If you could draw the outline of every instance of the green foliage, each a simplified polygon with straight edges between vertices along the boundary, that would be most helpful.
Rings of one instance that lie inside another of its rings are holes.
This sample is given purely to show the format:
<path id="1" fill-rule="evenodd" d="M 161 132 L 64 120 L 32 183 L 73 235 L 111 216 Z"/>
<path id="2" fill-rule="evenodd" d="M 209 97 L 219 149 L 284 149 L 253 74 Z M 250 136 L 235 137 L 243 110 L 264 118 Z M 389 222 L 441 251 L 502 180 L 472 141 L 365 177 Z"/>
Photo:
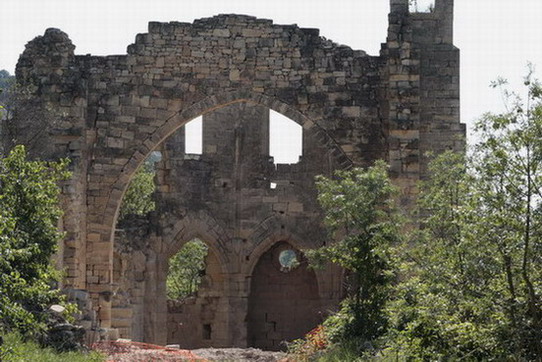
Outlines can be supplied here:
<path id="1" fill-rule="evenodd" d="M 360 346 L 353 341 L 346 341 L 339 344 L 335 344 L 321 353 L 321 354 L 315 356 L 311 361 L 322 362 L 359 362 L 367 360 L 371 358 L 363 357 L 360 353 Z"/>
<path id="2" fill-rule="evenodd" d="M 0 94 L 4 88 L 6 88 L 13 82 L 14 78 L 14 77 L 10 75 L 8 71 L 4 70 L 0 70 Z"/>
<path id="3" fill-rule="evenodd" d="M 155 190 L 154 178 L 155 174 L 154 165 L 155 161 L 152 159 L 147 159 L 142 166 L 136 172 L 123 198 L 119 213 L 119 219 L 123 219 L 128 215 L 144 215 L 155 209 L 155 203 L 151 196 Z"/>
<path id="4" fill-rule="evenodd" d="M 367 347 L 386 331 L 387 320 L 383 310 L 389 294 L 389 287 L 393 277 L 393 270 L 391 264 L 390 246 L 398 241 L 400 223 L 394 213 L 392 195 L 395 191 L 387 175 L 387 165 L 380 161 L 366 170 L 357 168 L 346 171 L 336 171 L 334 179 L 318 176 L 316 184 L 319 192 L 318 199 L 325 214 L 325 224 L 338 241 L 322 248 L 307 251 L 307 256 L 313 265 L 320 265 L 329 261 L 341 265 L 349 275 L 349 284 L 348 296 L 342 303 L 340 311 L 327 319 L 324 323 L 326 332 L 333 342 L 349 340 L 359 341 Z"/>
<path id="5" fill-rule="evenodd" d="M 0 360 L 8 362 L 24 362 L 28 361 L 37 362 L 98 362 L 106 360 L 104 356 L 96 352 L 85 353 L 79 352 L 68 352 L 60 353 L 48 348 L 43 348 L 34 342 L 26 341 L 19 335 L 15 333 L 10 333 L 4 336 L 4 345 L 9 346 L 10 352 L 3 356 L 0 353 Z"/>
<path id="6" fill-rule="evenodd" d="M 203 274 L 205 269 L 205 259 L 208 253 L 208 246 L 199 239 L 195 239 L 186 243 L 177 254 L 170 258 L 169 263 L 169 269 L 166 283 L 167 289 L 167 295 L 169 299 L 182 299 L 194 294 L 198 289 Z"/>
<path id="7" fill-rule="evenodd" d="M 0 121 L 5 115 L 5 108 L 3 105 L 5 102 L 5 98 L 6 98 L 5 94 L 6 90 L 10 86 L 13 81 L 14 77 L 10 76 L 9 72 L 5 70 L 0 70 Z"/>
<path id="8" fill-rule="evenodd" d="M 44 312 L 51 304 L 63 302 L 59 292 L 51 287 L 60 276 L 51 265 L 51 258 L 63 234 L 58 231 L 58 223 L 61 216 L 58 200 L 60 190 L 57 183 L 68 176 L 66 170 L 67 161 L 55 162 L 27 161 L 24 147 L 16 146 L 8 156 L 0 160 L 0 331 L 15 330 L 27 336 L 31 335 L 36 336 L 45 329 Z"/>
<path id="9" fill-rule="evenodd" d="M 477 126 L 481 139 L 471 158 L 448 152 L 434 159 L 430 171 L 433 178 L 422 185 L 420 199 L 421 226 L 407 250 L 402 268 L 403 281 L 396 290 L 396 297 L 389 307 L 393 328 L 388 336 L 389 347 L 384 354 L 388 356 L 400 356 L 427 360 L 450 359 L 516 359 L 535 360 L 542 355 L 542 213 L 542 116 L 541 87 L 529 77 L 524 81 L 529 90 L 526 102 L 512 93 L 504 93 L 509 102 L 507 112 L 498 115 L 486 114 Z"/>

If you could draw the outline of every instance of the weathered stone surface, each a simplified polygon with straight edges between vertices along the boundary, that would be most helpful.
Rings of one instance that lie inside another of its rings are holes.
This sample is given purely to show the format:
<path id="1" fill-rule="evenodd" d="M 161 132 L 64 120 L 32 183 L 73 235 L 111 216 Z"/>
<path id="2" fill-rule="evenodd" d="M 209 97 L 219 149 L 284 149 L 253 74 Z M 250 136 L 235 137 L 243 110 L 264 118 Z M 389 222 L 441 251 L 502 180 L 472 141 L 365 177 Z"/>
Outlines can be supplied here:
<path id="1" fill-rule="evenodd" d="M 66 285 L 88 291 L 102 328 L 117 328 L 121 336 L 158 343 L 176 343 L 174 328 L 187 314 L 169 311 L 165 299 L 165 276 L 168 258 L 190 239 L 197 236 L 209 243 L 216 269 L 194 303 L 181 309 L 198 314 L 197 324 L 190 333 L 193 345 L 245 346 L 259 333 L 247 334 L 248 300 L 254 300 L 251 279 L 261 256 L 283 241 L 298 249 L 320 246 L 326 240 L 313 182 L 315 174 L 330 175 L 333 170 L 368 165 L 380 157 L 391 164 L 391 175 L 402 190 L 401 205 L 411 207 L 417 192 L 416 181 L 427 176 L 426 152 L 463 148 L 464 127 L 459 122 L 459 51 L 453 45 L 453 0 L 437 0 L 433 14 L 408 14 L 408 0 L 391 0 L 388 35 L 379 56 L 370 56 L 320 37 L 318 31 L 240 15 L 220 15 L 187 23 L 150 23 L 147 34 L 138 34 L 125 56 L 77 56 L 67 35 L 56 29 L 48 29 L 44 35 L 29 42 L 17 65 L 17 81 L 35 84 L 41 100 L 62 111 L 63 117 L 45 130 L 50 140 L 42 156 L 72 158 L 73 178 L 63 186 L 65 214 L 62 227 L 68 232 L 61 249 L 67 274 Z M 163 152 L 157 179 L 157 213 L 147 220 L 135 220 L 132 230 L 116 231 L 116 218 L 122 195 L 137 167 L 155 148 Z M 269 160 L 267 118 L 269 108 L 281 113 L 303 126 L 303 155 L 296 165 L 275 165 Z M 341 297 L 341 271 L 333 269 L 316 274 L 319 310 L 331 309 Z M 204 113 L 204 154 L 191 157 L 184 154 L 184 124 Z M 276 330 L 263 340 L 261 345 L 285 337 Z M 304 320 L 313 324 L 313 316 L 305 315 Z"/>

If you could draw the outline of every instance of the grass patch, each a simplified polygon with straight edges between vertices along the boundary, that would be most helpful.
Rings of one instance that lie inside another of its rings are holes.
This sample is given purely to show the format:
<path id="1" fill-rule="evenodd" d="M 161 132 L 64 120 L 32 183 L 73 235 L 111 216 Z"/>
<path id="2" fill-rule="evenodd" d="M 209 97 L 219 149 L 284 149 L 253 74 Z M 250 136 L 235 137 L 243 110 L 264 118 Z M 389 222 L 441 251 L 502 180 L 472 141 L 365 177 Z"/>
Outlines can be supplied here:
<path id="1" fill-rule="evenodd" d="M 0 361 L 27 362 L 100 362 L 105 361 L 105 356 L 96 352 L 83 353 L 85 352 L 71 352 L 59 353 L 50 348 L 42 348 L 37 343 L 28 341 L 23 341 L 21 337 L 15 333 L 11 333 L 3 336 L 4 340 L 3 349 L 4 354 L 0 354 Z"/>
<path id="2" fill-rule="evenodd" d="M 319 362 L 351 362 L 366 361 L 370 358 L 363 358 L 360 354 L 358 346 L 354 343 L 350 342 L 344 342 L 346 343 L 336 344 L 332 345 L 327 348 L 319 353 L 313 360 Z"/>

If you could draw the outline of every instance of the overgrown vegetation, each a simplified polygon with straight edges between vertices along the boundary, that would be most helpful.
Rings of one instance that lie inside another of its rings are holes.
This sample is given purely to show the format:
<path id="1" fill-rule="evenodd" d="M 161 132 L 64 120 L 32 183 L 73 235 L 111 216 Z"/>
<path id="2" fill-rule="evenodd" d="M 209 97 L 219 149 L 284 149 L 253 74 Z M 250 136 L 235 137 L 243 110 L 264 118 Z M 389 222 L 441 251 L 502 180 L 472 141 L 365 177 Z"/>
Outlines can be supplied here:
<path id="1" fill-rule="evenodd" d="M 154 178 L 156 173 L 155 168 L 155 163 L 158 162 L 161 156 L 157 153 L 153 152 L 144 162 L 142 166 L 137 170 L 128 187 L 122 201 L 119 213 L 119 221 L 125 218 L 129 215 L 144 215 L 151 211 L 155 210 L 155 203 L 152 197 L 155 190 Z"/>
<path id="2" fill-rule="evenodd" d="M 341 265 L 348 274 L 348 285 L 347 296 L 342 302 L 340 311 L 325 320 L 324 327 L 328 338 L 333 342 L 345 341 L 356 344 L 359 351 L 374 349 L 374 342 L 386 332 L 388 322 L 384 311 L 385 305 L 390 294 L 389 290 L 394 275 L 390 251 L 392 245 L 399 241 L 400 222 L 394 212 L 394 203 L 392 197 L 395 190 L 387 175 L 387 166 L 381 160 L 366 170 L 358 168 L 346 171 L 336 171 L 334 178 L 318 177 L 316 183 L 319 194 L 318 199 L 325 213 L 325 223 L 330 231 L 339 241 L 316 250 L 307 251 L 307 255 L 313 265 L 320 265 L 329 261 Z"/>
<path id="3" fill-rule="evenodd" d="M 195 294 L 201 282 L 205 269 L 205 259 L 208 253 L 208 246 L 199 239 L 195 239 L 186 243 L 177 254 L 170 258 L 168 274 L 166 283 L 167 289 L 167 295 L 169 299 L 177 300 L 182 299 Z"/>
<path id="4" fill-rule="evenodd" d="M 447 153 L 435 159 L 431 168 L 432 179 L 424 184 L 420 200 L 422 230 L 416 233 L 413 246 L 405 256 L 403 275 L 410 276 L 398 286 L 396 302 L 389 308 L 395 320 L 395 333 L 389 336 L 391 351 L 418 358 L 433 359 L 445 358 L 502 359 L 536 360 L 542 356 L 542 161 L 542 109 L 540 85 L 529 76 L 524 80 L 528 90 L 526 102 L 514 94 L 504 91 L 508 106 L 505 114 L 487 114 L 476 124 L 481 139 L 469 158 Z M 506 83 L 499 81 L 494 85 L 499 88 Z"/>
<path id="5" fill-rule="evenodd" d="M 8 71 L 4 70 L 0 70 L 0 90 L 2 90 L 8 87 L 10 83 L 12 83 L 14 79 L 14 78 Z M 0 94 L 0 99 L 2 99 L 1 96 Z"/>
<path id="6" fill-rule="evenodd" d="M 27 337 L 39 338 L 46 330 L 46 311 L 49 306 L 56 303 L 65 304 L 64 299 L 54 287 L 60 275 L 52 266 L 51 259 L 63 234 L 57 229 L 61 211 L 58 204 L 59 190 L 58 182 L 68 176 L 66 169 L 67 161 L 54 162 L 32 161 L 26 160 L 26 153 L 23 146 L 16 146 L 8 156 L 0 159 L 0 332 L 17 331 Z"/>
<path id="7" fill-rule="evenodd" d="M 96 352 L 85 353 L 77 352 L 68 352 L 60 353 L 50 348 L 44 348 L 36 343 L 29 341 L 25 341 L 18 333 L 10 333 L 4 336 L 4 345 L 9 347 L 9 353 L 4 354 L 3 359 L 0 353 L 0 360 L 8 362 L 26 362 L 30 361 L 35 362 L 97 362 L 104 361 L 105 357 L 101 354 Z"/>
<path id="8" fill-rule="evenodd" d="M 393 254 L 398 255 L 399 277 L 394 286 L 374 293 L 377 301 L 387 301 L 381 320 L 389 322 L 387 332 L 363 335 L 369 324 L 357 324 L 357 335 L 344 333 L 335 338 L 335 321 L 342 320 L 352 324 L 360 314 L 344 307 L 324 323 L 325 341 L 331 341 L 323 352 L 313 353 L 310 359 L 323 361 L 363 359 L 363 349 L 359 346 L 369 340 L 377 349 L 371 353 L 372 358 L 403 360 L 538 360 L 542 355 L 542 89 L 530 73 L 526 78 L 527 96 L 523 98 L 503 90 L 508 107 L 503 114 L 486 114 L 476 125 L 480 141 L 468 155 L 449 152 L 436 156 L 430 166 L 430 180 L 421 183 L 416 222 L 420 226 L 405 239 L 403 245 L 394 248 L 388 237 L 372 252 L 370 257 Z M 329 220 L 351 220 L 353 213 L 341 211 L 353 206 L 355 214 L 374 213 L 375 203 L 356 204 L 357 195 L 347 194 L 355 188 L 340 189 L 340 180 L 327 180 L 335 189 L 320 189 L 320 200 Z M 356 243 L 344 248 L 344 240 L 334 246 L 340 255 L 334 260 L 350 270 L 344 260 L 357 260 L 362 250 Z M 364 227 L 373 231 L 374 219 Z M 502 88 L 506 82 L 498 81 L 493 86 Z M 370 169 L 357 178 L 369 177 Z M 380 213 L 387 208 L 375 207 Z M 382 312 L 382 303 L 377 309 Z"/>

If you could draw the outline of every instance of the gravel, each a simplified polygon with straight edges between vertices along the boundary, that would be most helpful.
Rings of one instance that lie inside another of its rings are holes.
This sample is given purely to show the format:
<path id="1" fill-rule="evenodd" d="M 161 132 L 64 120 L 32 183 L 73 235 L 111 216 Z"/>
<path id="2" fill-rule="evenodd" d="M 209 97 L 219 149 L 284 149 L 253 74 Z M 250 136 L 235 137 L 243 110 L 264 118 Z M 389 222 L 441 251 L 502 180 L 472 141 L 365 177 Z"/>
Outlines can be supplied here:
<path id="1" fill-rule="evenodd" d="M 210 361 L 229 361 L 236 362 L 245 361 L 268 362 L 274 362 L 284 360 L 286 360 L 286 354 L 282 352 L 263 351 L 255 348 L 204 348 L 192 350 L 190 351 L 197 356 Z"/>

